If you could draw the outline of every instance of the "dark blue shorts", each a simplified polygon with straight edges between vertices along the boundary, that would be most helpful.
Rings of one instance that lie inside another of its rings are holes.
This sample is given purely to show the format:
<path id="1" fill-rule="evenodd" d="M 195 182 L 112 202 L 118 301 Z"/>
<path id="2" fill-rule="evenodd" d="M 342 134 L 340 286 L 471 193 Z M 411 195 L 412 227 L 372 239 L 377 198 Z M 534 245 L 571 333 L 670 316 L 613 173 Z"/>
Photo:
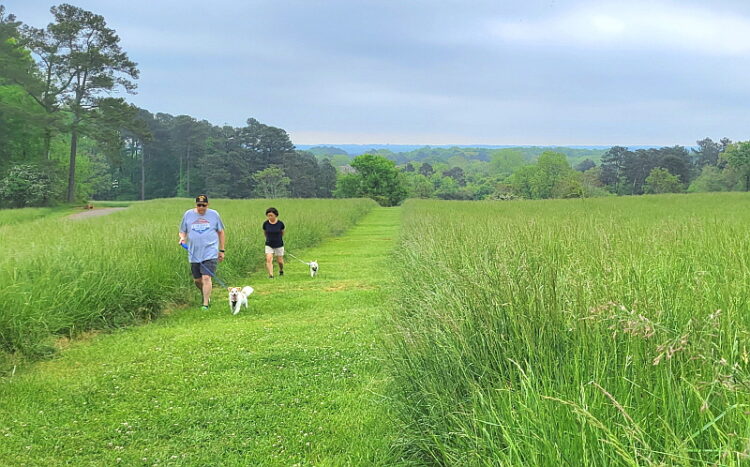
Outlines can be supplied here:
<path id="1" fill-rule="evenodd" d="M 218 260 L 216 259 L 211 259 L 201 262 L 203 263 L 190 263 L 191 267 L 191 271 L 194 279 L 199 279 L 204 275 L 215 276 Z"/>

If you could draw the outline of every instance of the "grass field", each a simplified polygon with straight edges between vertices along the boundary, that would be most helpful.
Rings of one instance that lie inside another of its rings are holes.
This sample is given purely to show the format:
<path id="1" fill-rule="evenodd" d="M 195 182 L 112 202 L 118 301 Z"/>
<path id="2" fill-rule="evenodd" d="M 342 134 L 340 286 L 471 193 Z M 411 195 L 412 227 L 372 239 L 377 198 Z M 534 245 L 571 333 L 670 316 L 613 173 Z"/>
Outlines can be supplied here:
<path id="1" fill-rule="evenodd" d="M 127 244 L 71 291 L 56 291 L 58 301 L 78 300 L 100 276 L 110 284 L 122 279 L 119 263 L 166 282 L 143 294 L 165 292 L 191 305 L 170 306 L 162 317 L 149 324 L 91 336 L 79 335 L 47 361 L 23 365 L 0 380 L 0 464 L 16 465 L 510 465 L 747 465 L 750 455 L 750 199 L 744 192 L 528 202 L 447 202 L 410 200 L 402 208 L 376 208 L 371 203 L 282 200 L 277 205 L 286 224 L 306 227 L 288 230 L 288 250 L 322 264 L 319 278 L 310 279 L 306 266 L 288 257 L 287 276 L 269 281 L 261 272 L 259 217 L 229 225 L 228 253 L 247 258 L 219 269 L 231 283 L 256 287 L 249 311 L 234 317 L 220 305 L 201 315 L 182 254 L 175 252 L 179 201 L 153 201 L 89 223 L 82 229 L 59 219 L 28 221 L 28 235 L 14 239 L 18 248 L 45 237 L 52 222 L 64 222 L 59 231 L 74 244 L 50 253 L 58 269 L 76 252 L 76 264 L 85 265 L 90 241 L 112 235 L 109 245 Z M 246 212 L 263 212 L 267 203 L 235 201 L 216 206 L 225 218 L 247 218 Z M 154 236 L 144 255 L 161 261 L 128 262 L 127 252 L 143 244 L 130 239 Z M 50 269 L 43 276 L 46 284 L 75 284 L 66 272 Z M 21 295 L 13 276 L 5 276 L 6 289 Z M 124 283 L 123 289 L 138 288 L 140 278 Z M 23 265 L 42 264 L 41 254 Z M 166 219 L 141 225 L 139 218 Z"/>
<path id="2" fill-rule="evenodd" d="M 398 437 L 386 393 L 387 375 L 384 371 L 381 332 L 389 294 L 388 255 L 397 238 L 399 209 L 376 208 L 344 235 L 326 240 L 320 247 L 296 250 L 307 260 L 317 259 L 321 266 L 319 276 L 312 280 L 305 264 L 289 261 L 284 278 L 237 277 L 237 284 L 250 284 L 257 290 L 250 298 L 250 310 L 233 317 L 223 296 L 205 313 L 193 306 L 177 308 L 154 323 L 75 341 L 52 361 L 38 363 L 0 381 L 0 465 L 403 465 L 396 448 Z M 288 205 L 280 213 L 293 211 Z"/>
<path id="3" fill-rule="evenodd" d="M 49 219 L 53 217 L 60 217 L 76 211 L 75 209 L 67 206 L 62 207 L 42 208 L 35 208 L 13 209 L 3 210 L 0 219 L 0 232 L 4 232 L 4 228 L 8 226 L 13 226 L 26 223 L 38 219 Z M 12 232 L 8 230 L 9 235 Z"/>
<path id="4" fill-rule="evenodd" d="M 409 201 L 404 208 L 403 261 L 391 350 L 402 422 L 411 428 L 411 445 L 425 462 L 449 465 L 740 465 L 750 459 L 750 306 L 750 196 L 743 193 L 533 202 L 484 203 Z"/>
<path id="5" fill-rule="evenodd" d="M 155 200 L 136 204 L 128 209 L 105 216 L 76 220 L 54 216 L 37 219 L 33 214 L 14 224 L 0 227 L 5 254 L 0 260 L 0 353 L 0 372 L 8 370 L 17 357 L 46 355 L 54 351 L 55 336 L 72 336 L 91 329 L 115 328 L 152 319 L 168 304 L 184 302 L 190 295 L 192 284 L 185 252 L 177 246 L 177 233 L 183 212 L 192 206 L 193 200 Z M 273 200 L 283 220 L 290 225 L 286 238 L 290 251 L 315 245 L 327 237 L 340 234 L 371 209 L 375 204 L 368 200 Z M 223 216 L 227 231 L 227 258 L 220 268 L 220 276 L 227 280 L 244 277 L 260 268 L 263 255 L 263 237 L 261 227 L 268 200 L 216 200 L 210 205 Z M 15 218 L 22 218 L 24 210 L 7 211 Z"/>

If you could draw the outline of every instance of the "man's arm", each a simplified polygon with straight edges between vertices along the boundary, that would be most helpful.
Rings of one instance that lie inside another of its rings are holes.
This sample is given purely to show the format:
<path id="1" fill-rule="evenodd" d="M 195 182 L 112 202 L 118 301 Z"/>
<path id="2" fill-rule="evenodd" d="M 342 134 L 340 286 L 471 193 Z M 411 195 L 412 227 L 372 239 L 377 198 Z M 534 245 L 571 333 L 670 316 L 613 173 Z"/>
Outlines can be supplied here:
<path id="1" fill-rule="evenodd" d="M 224 229 L 222 230 L 217 232 L 219 241 L 219 250 L 224 250 L 225 248 L 225 238 L 226 238 Z"/>
<path id="2" fill-rule="evenodd" d="M 225 255 L 224 251 L 225 247 L 225 238 L 226 238 L 224 229 L 217 232 L 217 233 L 219 241 L 219 250 L 218 257 L 219 261 L 223 261 Z"/>
<path id="3" fill-rule="evenodd" d="M 183 216 L 179 229 L 179 243 L 182 244 L 187 243 L 188 232 L 187 234 L 187 232 L 188 228 L 186 220 L 186 215 L 183 215 Z"/>

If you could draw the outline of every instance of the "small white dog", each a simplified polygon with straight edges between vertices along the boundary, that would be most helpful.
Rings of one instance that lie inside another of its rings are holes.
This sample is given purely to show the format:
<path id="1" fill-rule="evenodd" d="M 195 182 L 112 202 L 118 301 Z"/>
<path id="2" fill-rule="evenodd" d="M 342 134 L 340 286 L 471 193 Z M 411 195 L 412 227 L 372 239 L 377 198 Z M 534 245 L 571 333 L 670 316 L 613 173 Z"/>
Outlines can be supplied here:
<path id="1" fill-rule="evenodd" d="M 318 271 L 318 263 L 315 261 L 314 261 L 307 263 L 310 269 L 310 273 L 311 277 L 315 277 Z"/>
<path id="2" fill-rule="evenodd" d="M 236 287 L 228 288 L 229 294 L 229 302 L 230 310 L 234 315 L 238 314 L 242 305 L 248 308 L 248 297 L 254 292 L 253 288 L 249 286 L 241 287 Z"/>

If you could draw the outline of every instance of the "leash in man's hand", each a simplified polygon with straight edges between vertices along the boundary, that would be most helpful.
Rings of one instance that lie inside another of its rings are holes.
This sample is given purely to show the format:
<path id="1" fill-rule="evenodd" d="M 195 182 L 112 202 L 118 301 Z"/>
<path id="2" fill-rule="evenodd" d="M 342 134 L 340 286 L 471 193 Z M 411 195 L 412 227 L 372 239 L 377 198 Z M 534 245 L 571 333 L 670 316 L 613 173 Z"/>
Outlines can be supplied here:
<path id="1" fill-rule="evenodd" d="M 228 287 L 225 282 L 220 279 L 217 275 L 212 272 L 206 267 L 201 263 L 198 263 L 200 266 L 201 271 L 205 271 L 217 281 L 222 287 L 227 288 L 229 288 Z M 192 258 L 190 259 L 195 259 L 190 252 L 188 246 L 184 243 L 181 242 L 180 244 L 188 253 L 188 255 Z"/>

